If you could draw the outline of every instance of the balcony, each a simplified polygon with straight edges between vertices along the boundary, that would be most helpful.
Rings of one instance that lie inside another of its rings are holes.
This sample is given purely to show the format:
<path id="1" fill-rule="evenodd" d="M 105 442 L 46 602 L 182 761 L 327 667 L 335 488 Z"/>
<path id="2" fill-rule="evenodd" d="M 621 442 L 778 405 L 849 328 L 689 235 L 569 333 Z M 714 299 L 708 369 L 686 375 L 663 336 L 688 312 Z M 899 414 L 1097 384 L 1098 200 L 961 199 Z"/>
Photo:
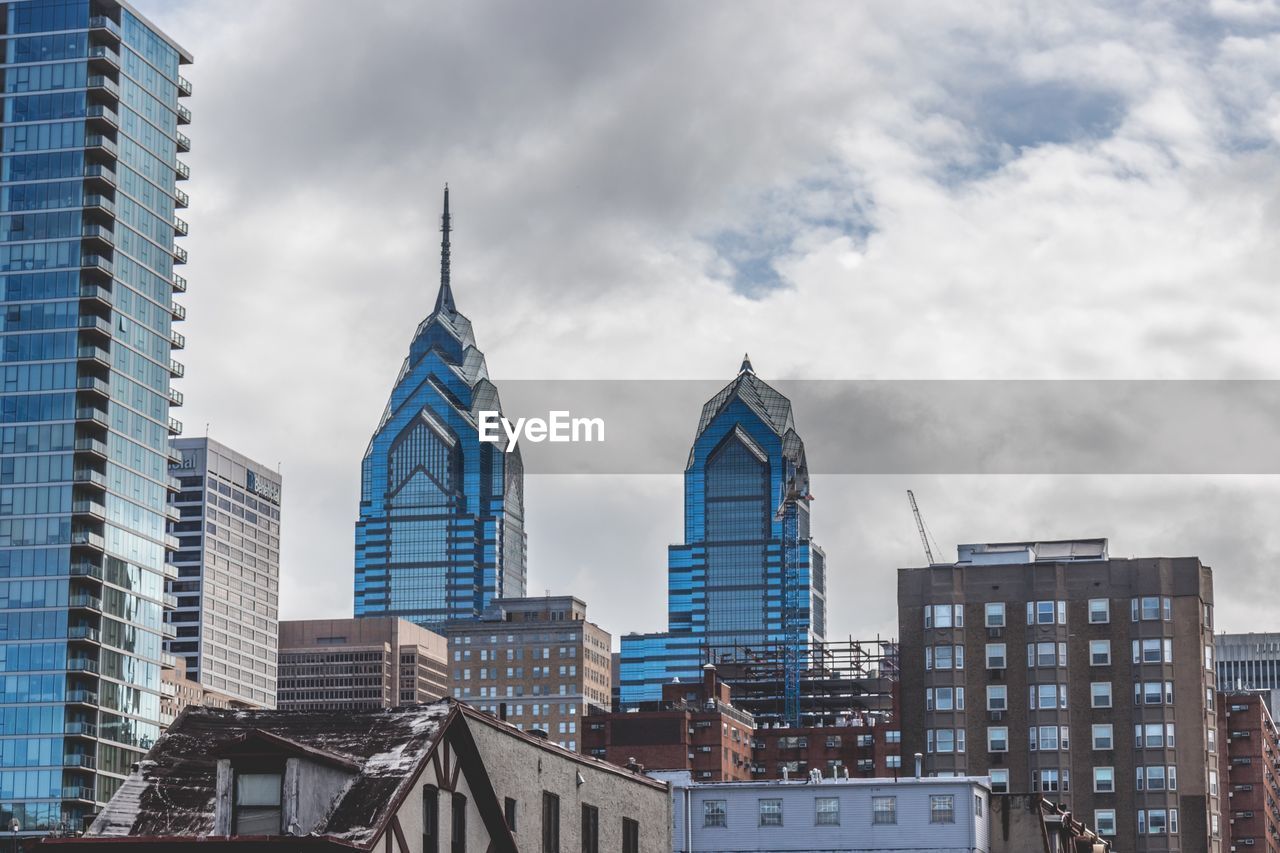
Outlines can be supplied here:
<path id="1" fill-rule="evenodd" d="M 175 207 L 181 209 L 187 208 L 189 205 L 190 199 L 188 194 L 180 189 L 175 188 Z"/>
<path id="2" fill-rule="evenodd" d="M 109 398 L 110 394 L 110 390 L 109 383 L 104 380 L 90 376 L 83 376 L 77 379 L 77 390 L 94 393 Z"/>
<path id="3" fill-rule="evenodd" d="M 102 308 L 110 308 L 113 304 L 113 298 L 110 290 L 98 284 L 92 283 L 81 284 L 80 291 L 80 298 L 86 300 L 97 303 L 97 307 Z"/>
<path id="4" fill-rule="evenodd" d="M 85 146 L 86 150 L 94 153 L 103 153 L 115 159 L 118 155 L 118 150 L 115 143 L 101 134 L 87 134 L 85 138 Z"/>
<path id="5" fill-rule="evenodd" d="M 68 658 L 66 665 L 66 669 L 70 672 L 84 672 L 96 674 L 99 672 L 98 661 L 88 658 L 80 657 L 78 658 Z"/>
<path id="6" fill-rule="evenodd" d="M 106 412 L 96 407 L 90 406 L 77 407 L 75 414 L 77 420 L 89 420 L 105 426 L 109 426 L 109 420 Z"/>
<path id="7" fill-rule="evenodd" d="M 165 606 L 170 609 L 175 609 L 178 605 L 177 596 L 171 593 L 164 593 L 162 600 Z"/>
<path id="8" fill-rule="evenodd" d="M 119 126 L 119 118 L 116 112 L 109 107 L 102 105 L 91 105 L 86 110 L 86 124 L 100 130 L 104 126 L 111 130 L 117 130 Z"/>
<path id="9" fill-rule="evenodd" d="M 102 164 L 90 164 L 85 167 L 84 174 L 86 181 L 97 181 L 102 183 L 111 188 L 115 188 L 117 184 L 117 177 L 115 171 L 109 166 Z"/>
<path id="10" fill-rule="evenodd" d="M 166 578 L 171 579 L 178 579 L 180 575 L 177 567 L 167 563 L 163 564 L 163 573 Z"/>
<path id="11" fill-rule="evenodd" d="M 68 627 L 67 637 L 69 641 L 86 641 L 96 643 L 100 641 L 100 633 L 98 629 L 90 626 L 80 625 Z"/>
<path id="12" fill-rule="evenodd" d="M 165 514 L 168 519 L 174 521 L 180 521 L 182 517 L 180 509 L 178 507 L 171 504 L 166 504 L 165 510 Z"/>
<path id="13" fill-rule="evenodd" d="M 118 71 L 120 66 L 120 54 L 114 49 L 105 45 L 97 45 L 90 48 L 88 56 L 91 69 L 95 66 L 104 66 L 114 71 Z"/>
<path id="14" fill-rule="evenodd" d="M 179 96 L 191 96 L 192 92 L 192 85 L 190 81 L 180 76 L 177 79 L 177 83 Z"/>
<path id="15" fill-rule="evenodd" d="M 175 161 L 176 165 L 175 164 L 176 180 L 189 180 L 191 173 L 190 167 L 185 163 L 181 161 Z"/>
<path id="16" fill-rule="evenodd" d="M 94 691 L 79 689 L 67 691 L 66 696 L 66 701 L 72 704 L 97 705 L 99 700 L 98 694 Z"/>
<path id="17" fill-rule="evenodd" d="M 171 638 L 176 638 L 176 627 L 170 623 L 166 622 L 162 624 L 162 633 L 164 637 Z"/>
<path id="18" fill-rule="evenodd" d="M 107 486 L 107 482 L 104 474 L 91 469 L 76 469 L 73 473 L 73 482 L 79 484 L 96 486 L 105 490 Z"/>
<path id="19" fill-rule="evenodd" d="M 63 767 L 79 767 L 87 769 L 94 769 L 96 766 L 95 758 L 91 755 L 78 753 L 64 755 L 63 762 Z"/>
<path id="20" fill-rule="evenodd" d="M 183 105 L 179 105 L 177 109 L 177 124 L 182 125 L 189 125 L 192 120 L 192 114 L 189 108 L 188 108 Z"/>
<path id="21" fill-rule="evenodd" d="M 179 275 L 175 272 L 173 275 L 172 285 L 175 292 L 184 293 L 187 291 L 187 281 L 183 276 Z"/>
<path id="22" fill-rule="evenodd" d="M 61 799 L 80 801 L 91 803 L 95 803 L 93 788 L 82 786 L 64 786 L 61 791 Z"/>
<path id="23" fill-rule="evenodd" d="M 81 360 L 94 360 L 106 366 L 110 366 L 110 359 L 108 351 L 100 347 L 91 345 L 83 345 L 78 348 L 77 353 L 77 358 Z"/>
<path id="24" fill-rule="evenodd" d="M 189 232 L 189 227 L 187 222 L 181 218 L 175 217 L 174 220 L 174 228 L 175 236 L 187 236 Z"/>
<path id="25" fill-rule="evenodd" d="M 101 225 L 93 224 L 83 226 L 82 231 L 82 238 L 84 241 L 97 244 L 96 248 L 100 248 L 110 250 L 114 245 L 114 234 L 112 230 Z"/>
<path id="26" fill-rule="evenodd" d="M 174 418 L 170 417 L 168 420 L 168 431 L 170 436 L 180 436 L 184 428 L 182 422 Z"/>
<path id="27" fill-rule="evenodd" d="M 72 546 L 88 547 L 100 551 L 105 549 L 105 540 L 102 535 L 86 529 L 73 529 L 71 533 L 70 540 Z"/>
<path id="28" fill-rule="evenodd" d="M 184 153 L 191 151 L 191 142 L 190 138 L 178 130 L 175 135 L 176 146 L 178 151 Z"/>
<path id="29" fill-rule="evenodd" d="M 171 669 L 176 668 L 177 664 L 177 656 L 166 652 L 162 652 L 161 657 L 161 664 L 162 668 Z"/>
<path id="30" fill-rule="evenodd" d="M 186 307 L 176 302 L 171 302 L 170 309 L 171 316 L 174 321 L 181 321 L 186 319 Z"/>
<path id="31" fill-rule="evenodd" d="M 99 581 L 103 580 L 103 570 L 100 565 L 90 562 L 81 560 L 71 564 L 69 572 L 72 577 L 79 578 L 91 578 Z"/>
<path id="32" fill-rule="evenodd" d="M 168 397 L 171 407 L 180 407 L 183 405 L 184 395 L 176 389 L 170 388 L 168 392 Z"/>
<path id="33" fill-rule="evenodd" d="M 78 593 L 70 596 L 69 601 L 69 607 L 73 609 L 85 609 L 93 611 L 101 612 L 102 608 L 102 599 L 86 593 Z"/>
<path id="34" fill-rule="evenodd" d="M 92 75 L 87 78 L 87 85 L 93 94 L 105 94 L 113 99 L 118 100 L 120 95 L 119 89 L 116 83 L 109 78 L 103 75 Z"/>
<path id="35" fill-rule="evenodd" d="M 100 213 L 110 217 L 114 217 L 115 211 L 113 202 L 102 195 L 92 194 L 85 197 L 83 202 L 87 213 Z"/>
<path id="36" fill-rule="evenodd" d="M 171 329 L 170 336 L 170 340 L 172 348 L 178 350 L 185 348 L 185 336 L 175 330 Z"/>
<path id="37" fill-rule="evenodd" d="M 105 516 L 106 512 L 105 505 L 97 502 L 87 500 L 73 501 L 72 512 L 74 516 L 87 516 L 99 520 L 105 520 Z M 96 534 L 88 534 L 91 536 Z"/>
<path id="38" fill-rule="evenodd" d="M 188 261 L 188 253 L 186 249 L 180 246 L 175 245 L 173 248 L 174 264 L 186 264 Z"/>
<path id="39" fill-rule="evenodd" d="M 171 359 L 169 366 L 169 370 L 171 378 L 179 378 L 183 376 L 185 372 L 185 366 L 180 362 Z"/>
<path id="40" fill-rule="evenodd" d="M 182 546 L 181 542 L 177 537 L 170 534 L 165 534 L 163 538 L 164 545 L 168 550 L 175 551 L 179 550 Z"/>
<path id="41" fill-rule="evenodd" d="M 105 16 L 93 16 L 89 22 L 89 27 L 92 35 L 105 38 L 116 43 L 120 42 L 121 36 L 121 32 L 118 24 L 111 19 Z"/>
<path id="42" fill-rule="evenodd" d="M 101 255 L 93 254 L 82 256 L 81 263 L 81 267 L 83 271 L 101 272 L 110 278 L 113 272 L 113 265 L 111 261 Z"/>
<path id="43" fill-rule="evenodd" d="M 109 339 L 112 333 L 112 329 L 110 321 L 105 318 L 91 315 L 87 315 L 79 318 L 77 325 L 78 329 L 82 332 L 94 332 L 102 335 Z"/>
<path id="44" fill-rule="evenodd" d="M 180 466 L 184 463 L 184 458 L 181 452 L 177 448 L 170 446 L 168 449 L 167 457 L 171 466 Z M 177 508 L 170 505 L 170 508 L 175 509 Z"/>
<path id="45" fill-rule="evenodd" d="M 65 723 L 64 729 L 64 733 L 69 736 L 73 736 L 93 738 L 97 737 L 97 727 L 94 723 L 77 721 Z"/>

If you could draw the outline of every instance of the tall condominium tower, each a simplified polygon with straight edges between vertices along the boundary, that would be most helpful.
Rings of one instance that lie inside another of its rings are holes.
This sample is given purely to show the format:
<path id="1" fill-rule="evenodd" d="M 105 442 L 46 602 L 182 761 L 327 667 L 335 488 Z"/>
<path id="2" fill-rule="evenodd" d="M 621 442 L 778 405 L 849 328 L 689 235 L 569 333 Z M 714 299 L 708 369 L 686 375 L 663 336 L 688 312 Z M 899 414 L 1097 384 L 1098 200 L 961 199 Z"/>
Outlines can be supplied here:
<path id="1" fill-rule="evenodd" d="M 1195 557 L 1110 559 L 1106 539 L 961 545 L 957 562 L 898 570 L 902 754 L 922 753 L 925 774 L 990 776 L 993 793 L 1037 794 L 1061 804 L 1104 836 L 1112 837 L 1114 849 L 1142 853 L 1221 853 L 1228 849 L 1221 811 L 1229 805 L 1217 764 L 1225 740 L 1216 723 L 1212 625 L 1213 572 Z"/>
<path id="2" fill-rule="evenodd" d="M 166 551 L 176 544 L 166 536 L 170 437 L 182 428 L 169 412 L 182 398 L 169 384 L 183 369 L 171 356 L 184 340 L 171 325 L 185 314 L 173 298 L 186 284 L 173 270 L 187 255 L 174 241 L 188 226 L 174 214 L 188 199 L 175 183 L 189 174 L 178 156 L 190 143 L 178 127 L 191 119 L 180 98 L 192 91 L 178 71 L 192 56 L 126 4 L 112 0 L 28 0 L 0 3 L 3 47 L 3 161 L 0 173 L 0 266 L 4 385 L 0 394 L 0 634 L 0 823 L 39 833 L 63 824 L 75 830 L 108 799 L 160 734 L 161 669 L 164 664 Z"/>
<path id="3" fill-rule="evenodd" d="M 181 517 L 169 526 L 180 548 L 171 556 L 180 576 L 168 584 L 177 608 L 169 617 L 177 632 L 167 643 L 167 651 L 185 658 L 186 677 L 204 688 L 245 706 L 268 708 L 276 707 L 281 480 L 279 473 L 207 437 L 173 440 L 173 447 L 182 456 L 169 467 L 183 490 L 172 499 Z"/>
<path id="4" fill-rule="evenodd" d="M 477 618 L 495 598 L 524 596 L 526 539 L 523 527 L 523 470 L 519 448 L 480 441 L 478 425 L 479 412 L 502 410 L 496 388 L 489 379 L 484 356 L 477 348 L 470 321 L 457 310 L 450 284 L 450 219 L 446 187 L 442 223 L 441 279 L 434 309 L 418 327 L 382 417 L 363 457 L 360 515 L 356 525 L 355 615 L 395 615 L 430 628 L 450 620 Z"/>
<path id="5" fill-rule="evenodd" d="M 806 647 L 825 638 L 825 553 L 809 538 L 808 471 L 803 442 L 796 433 L 790 401 L 756 376 L 749 360 L 744 358 L 738 376 L 704 405 L 685 472 L 685 543 L 669 548 L 668 585 L 669 628 L 667 633 L 623 636 L 620 701 L 625 706 L 661 700 L 662 685 L 674 679 L 697 680 L 707 659 L 794 644 Z M 795 607 L 786 606 L 784 558 L 790 550 L 796 563 L 793 580 L 799 592 Z M 793 512 L 794 542 L 787 544 L 786 515 L 788 504 Z"/>

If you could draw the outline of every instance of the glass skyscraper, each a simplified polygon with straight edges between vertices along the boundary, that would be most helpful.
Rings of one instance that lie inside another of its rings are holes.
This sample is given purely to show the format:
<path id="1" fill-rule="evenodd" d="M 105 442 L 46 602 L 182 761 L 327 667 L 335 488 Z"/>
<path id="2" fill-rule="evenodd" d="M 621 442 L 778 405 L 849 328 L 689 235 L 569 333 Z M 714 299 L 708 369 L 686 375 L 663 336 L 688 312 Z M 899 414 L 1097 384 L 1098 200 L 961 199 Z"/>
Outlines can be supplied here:
<path id="1" fill-rule="evenodd" d="M 191 118 L 179 99 L 191 91 L 178 69 L 192 57 L 126 5 L 108 0 L 31 0 L 0 3 L 3 46 L 3 147 L 0 180 L 0 280 L 3 286 L 3 385 L 0 400 L 0 827 L 16 820 L 25 832 L 44 832 L 61 824 L 75 830 L 109 798 L 159 735 L 163 640 L 173 630 L 165 621 L 166 551 L 177 543 L 166 535 L 170 437 L 182 429 L 168 412 L 182 397 L 169 383 L 184 370 L 170 355 L 184 343 L 172 324 L 185 314 L 172 297 L 186 285 L 173 269 L 187 257 L 174 238 L 187 232 L 174 210 L 188 202 L 177 184 L 189 171 L 176 157 L 190 145 L 178 128 Z"/>
<path id="2" fill-rule="evenodd" d="M 519 447 L 479 441 L 478 412 L 501 411 L 497 390 L 488 377 L 484 355 L 477 348 L 470 321 L 457 310 L 450 282 L 450 220 L 446 187 L 442 231 L 441 279 L 434 310 L 418 327 L 382 417 L 363 458 L 360 516 L 356 526 L 355 615 L 396 615 L 429 628 L 451 620 L 477 618 L 495 598 L 524 596 L 526 539 L 523 527 L 523 471 Z"/>
<path id="3" fill-rule="evenodd" d="M 791 402 L 756 376 L 749 360 L 744 359 L 737 377 L 704 405 L 685 472 L 685 543 L 668 548 L 668 632 L 622 637 L 620 702 L 625 706 L 661 699 L 661 686 L 675 679 L 696 680 L 710 656 L 747 650 L 796 648 L 825 639 L 825 554 L 810 538 L 808 472 L 803 443 L 795 431 Z M 788 603 L 787 568 L 796 586 Z M 794 529 L 786 530 L 788 509 Z"/>

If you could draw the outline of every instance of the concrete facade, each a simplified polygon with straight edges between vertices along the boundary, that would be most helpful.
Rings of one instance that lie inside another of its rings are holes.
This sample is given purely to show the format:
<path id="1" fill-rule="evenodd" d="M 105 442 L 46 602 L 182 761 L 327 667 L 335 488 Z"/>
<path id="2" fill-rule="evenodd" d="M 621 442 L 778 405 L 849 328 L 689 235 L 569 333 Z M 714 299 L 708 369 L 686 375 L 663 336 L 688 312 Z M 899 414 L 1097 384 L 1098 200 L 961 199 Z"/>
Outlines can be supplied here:
<path id="1" fill-rule="evenodd" d="M 1234 634 L 1222 633 L 1215 636 L 1217 683 L 1220 690 L 1262 692 L 1265 702 L 1273 715 L 1280 711 L 1280 633 L 1244 633 Z"/>
<path id="2" fill-rule="evenodd" d="M 1218 763 L 1219 732 L 1211 703 L 1213 694 L 1212 571 L 1195 558 L 1109 559 L 1106 540 L 961 546 L 957 563 L 899 570 L 903 755 L 923 752 L 926 774 L 990 774 L 995 792 L 1044 793 L 1115 841 L 1116 848 L 1141 853 L 1217 853 L 1226 849 L 1218 793 L 1210 790 L 1210 772 Z"/>
<path id="3" fill-rule="evenodd" d="M 440 629 L 448 638 L 451 695 L 484 711 L 507 720 L 521 730 L 539 729 L 547 732 L 551 741 L 574 751 L 582 751 L 582 718 L 593 711 L 605 711 L 610 707 L 612 690 L 611 635 L 587 619 L 586 602 L 571 596 L 550 596 L 499 600 L 479 619 L 453 622 Z"/>
<path id="4" fill-rule="evenodd" d="M 371 616 L 350 619 L 285 621 L 280 625 L 280 663 L 279 708 L 287 710 L 366 710 L 435 701 L 447 694 L 447 641 L 441 636 L 400 618 Z"/>
<path id="5" fill-rule="evenodd" d="M 669 846 L 673 853 L 813 853 L 928 851 L 934 853 L 990 853 L 989 790 L 982 778 L 837 779 L 701 784 L 691 781 L 687 772 L 652 774 L 672 784 L 672 833 Z"/>

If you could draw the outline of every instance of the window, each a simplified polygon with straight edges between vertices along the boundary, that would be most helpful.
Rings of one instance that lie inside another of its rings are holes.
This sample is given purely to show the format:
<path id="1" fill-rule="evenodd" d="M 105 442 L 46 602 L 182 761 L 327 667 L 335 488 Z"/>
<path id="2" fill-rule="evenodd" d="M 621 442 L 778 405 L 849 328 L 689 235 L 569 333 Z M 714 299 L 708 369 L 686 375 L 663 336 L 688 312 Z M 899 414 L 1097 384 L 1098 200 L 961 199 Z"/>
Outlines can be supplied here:
<path id="1" fill-rule="evenodd" d="M 1005 669 L 1007 665 L 1006 643 L 988 643 L 986 646 L 986 669 Z"/>
<path id="2" fill-rule="evenodd" d="M 1040 601 L 1027 603 L 1027 624 L 1047 625 L 1052 624 L 1066 624 L 1066 601 Z"/>
<path id="3" fill-rule="evenodd" d="M 987 732 L 988 752 L 1008 752 L 1008 727 L 988 727 Z"/>
<path id="4" fill-rule="evenodd" d="M 840 826 L 840 800 L 835 797 L 817 797 L 815 801 L 815 825 L 824 826 Z"/>
<path id="5" fill-rule="evenodd" d="M 514 833 L 517 828 L 517 801 L 512 798 L 508 797 L 504 799 L 504 815 L 507 827 Z"/>
<path id="6" fill-rule="evenodd" d="M 1091 707 L 1096 708 L 1108 708 L 1112 707 L 1111 682 L 1094 682 L 1090 684 L 1091 702 Z"/>
<path id="7" fill-rule="evenodd" d="M 1214 669 L 1213 662 L 1213 657 L 1214 651 L 1212 645 L 1206 644 L 1204 647 L 1204 668 L 1211 671 Z"/>
<path id="8" fill-rule="evenodd" d="M 1065 750 L 1069 748 L 1069 726 L 1040 726 L 1030 728 L 1029 735 L 1029 749 L 1034 750 L 1051 751 L 1061 749 Z"/>
<path id="9" fill-rule="evenodd" d="M 1116 815 L 1115 810 L 1111 809 L 1094 811 L 1094 828 L 1097 833 L 1102 836 L 1114 836 L 1116 833 Z"/>
<path id="10" fill-rule="evenodd" d="M 1134 640 L 1132 644 L 1133 649 L 1132 662 L 1136 664 L 1141 663 L 1172 663 L 1172 639 L 1155 639 Z"/>
<path id="11" fill-rule="evenodd" d="M 965 753 L 965 729 L 932 729 L 926 730 L 927 740 L 927 747 L 934 747 L 937 753 Z"/>
<path id="12" fill-rule="evenodd" d="M 1131 600 L 1132 614 L 1132 621 L 1150 621 L 1157 620 L 1172 621 L 1172 603 L 1170 597 L 1160 597 L 1150 596 L 1148 597 L 1135 598 Z"/>
<path id="13" fill-rule="evenodd" d="M 992 793 L 1007 793 L 1009 789 L 1009 771 L 1006 769 L 991 769 L 989 772 Z"/>
<path id="14" fill-rule="evenodd" d="M 924 607 L 925 628 L 940 628 L 963 627 L 963 605 L 948 605 L 934 605 Z"/>
<path id="15" fill-rule="evenodd" d="M 964 709 L 964 687 L 938 687 L 940 688 L 926 688 L 926 710 L 934 710 L 943 711 Z M 866 737 L 869 742 L 871 736 L 861 736 Z M 871 745 L 867 743 L 858 745 Z"/>
<path id="16" fill-rule="evenodd" d="M 1003 602 L 988 602 L 985 606 L 985 625 L 989 628 L 997 628 L 1005 626 L 1005 606 Z"/>
<path id="17" fill-rule="evenodd" d="M 438 789 L 434 786 L 425 786 L 422 793 L 423 817 L 423 853 L 438 853 L 440 840 L 439 831 L 439 824 Z"/>
<path id="18" fill-rule="evenodd" d="M 1146 705 L 1173 704 L 1173 681 L 1134 683 L 1134 701 L 1135 705 L 1141 704 Z"/>
<path id="19" fill-rule="evenodd" d="M 1093 791 L 1099 793 L 1113 793 L 1115 789 L 1114 767 L 1093 767 Z"/>
<path id="20" fill-rule="evenodd" d="M 1149 810 L 1138 810 L 1138 834 L 1160 835 L 1177 833 L 1177 809 L 1168 810 L 1162 809 L 1153 809 Z"/>
<path id="21" fill-rule="evenodd" d="M 638 821 L 628 818 L 622 818 L 622 853 L 640 853 L 640 826 Z"/>
<path id="22" fill-rule="evenodd" d="M 582 853 L 599 853 L 599 840 L 598 809 L 594 806 L 584 803 L 581 808 L 581 847 Z"/>
<path id="23" fill-rule="evenodd" d="M 280 773 L 262 772 L 236 772 L 235 778 L 234 822 L 236 835 L 280 835 L 282 831 L 282 814 L 281 801 L 282 777 Z"/>
<path id="24" fill-rule="evenodd" d="M 1218 796 L 1218 773 L 1214 770 L 1210 770 L 1208 774 L 1209 792 L 1210 796 Z"/>
<path id="25" fill-rule="evenodd" d="M 1042 792 L 1053 792 L 1069 790 L 1067 771 L 1055 769 L 1043 769 L 1033 772 L 1034 788 Z"/>
<path id="26" fill-rule="evenodd" d="M 955 824 L 954 795 L 930 795 L 930 824 Z"/>
<path id="27" fill-rule="evenodd" d="M 1109 599 L 1091 599 L 1088 603 L 1088 620 L 1090 624 L 1098 624 L 1109 623 L 1110 619 L 1109 603 Z"/>
<path id="28" fill-rule="evenodd" d="M 460 793 L 453 793 L 452 798 L 451 821 L 451 853 L 466 853 L 466 826 L 467 800 L 466 796 Z"/>
<path id="29" fill-rule="evenodd" d="M 1175 731 L 1174 724 L 1152 723 L 1154 724 L 1135 724 L 1135 747 L 1140 748 L 1175 748 Z"/>
<path id="30" fill-rule="evenodd" d="M 980 795 L 974 795 L 974 813 L 975 817 L 981 817 L 983 814 L 983 802 Z"/>
<path id="31" fill-rule="evenodd" d="M 559 796 L 544 790 L 542 802 L 542 853 L 560 853 L 560 807 Z"/>
<path id="32" fill-rule="evenodd" d="M 1092 727 L 1092 748 L 1095 750 L 1110 750 L 1114 748 L 1114 737 L 1112 724 L 1094 724 Z"/>
<path id="33" fill-rule="evenodd" d="M 1107 666 L 1111 664 L 1111 653 L 1110 642 L 1107 640 L 1092 640 L 1089 642 L 1090 666 Z"/>
<path id="34" fill-rule="evenodd" d="M 706 800 L 704 803 L 704 827 L 727 827 L 726 800 Z"/>
<path id="35" fill-rule="evenodd" d="M 991 685 L 986 688 L 987 692 L 987 710 L 1002 711 L 1007 710 L 1007 687 L 1004 685 Z"/>
<path id="36" fill-rule="evenodd" d="M 782 799 L 759 799 L 758 804 L 759 826 L 783 826 Z"/>
<path id="37" fill-rule="evenodd" d="M 896 825 L 896 797 L 890 796 L 872 797 L 873 825 Z"/>
<path id="38" fill-rule="evenodd" d="M 1051 709 L 1067 707 L 1067 692 L 1065 684 L 1034 684 L 1029 686 L 1029 707 L 1033 709 Z"/>
<path id="39" fill-rule="evenodd" d="M 1066 643 L 1041 642 L 1039 643 L 1028 643 L 1027 650 L 1028 667 L 1034 668 L 1059 667 L 1066 667 Z"/>

